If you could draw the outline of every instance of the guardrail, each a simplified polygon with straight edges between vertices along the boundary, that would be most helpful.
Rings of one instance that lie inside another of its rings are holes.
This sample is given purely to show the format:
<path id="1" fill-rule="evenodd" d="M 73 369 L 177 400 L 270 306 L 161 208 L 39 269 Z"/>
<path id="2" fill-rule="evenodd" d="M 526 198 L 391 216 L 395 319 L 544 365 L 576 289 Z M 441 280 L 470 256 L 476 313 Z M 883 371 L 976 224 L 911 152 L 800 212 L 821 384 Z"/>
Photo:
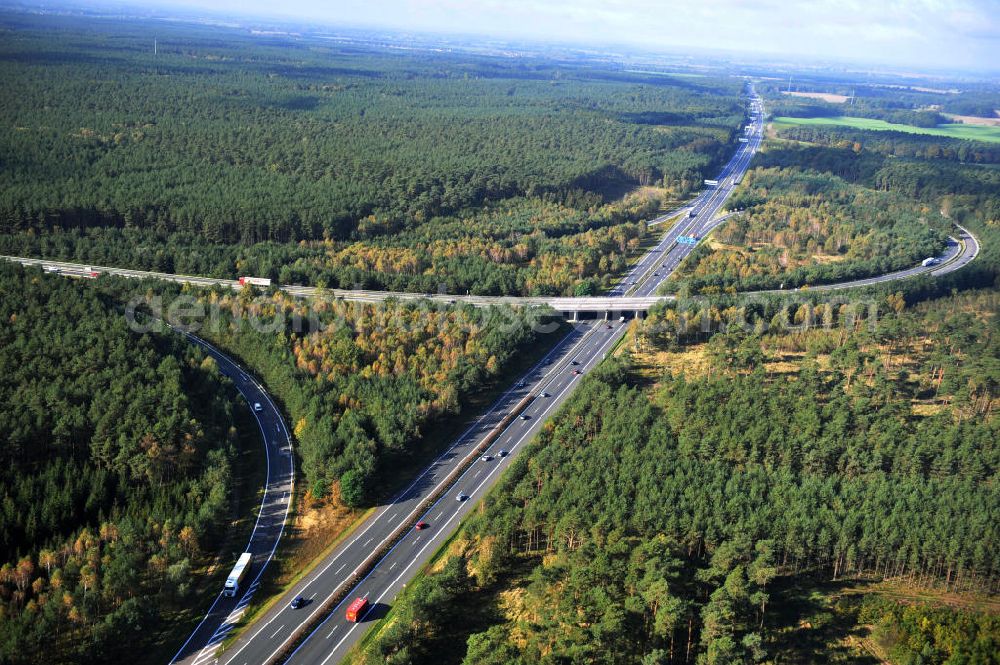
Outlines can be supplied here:
<path id="1" fill-rule="evenodd" d="M 285 662 L 310 633 L 320 626 L 354 588 L 359 583 L 376 567 L 378 563 L 414 526 L 418 518 L 433 506 L 438 500 L 452 489 L 458 479 L 492 444 L 496 439 L 531 402 L 539 395 L 533 391 L 518 402 L 449 475 L 440 483 L 436 491 L 424 499 L 382 543 L 377 549 L 356 567 L 327 600 L 320 611 L 314 614 L 315 618 L 302 624 L 276 653 L 264 663 L 268 665 Z"/>
<path id="2" fill-rule="evenodd" d="M 376 567 L 378 563 L 414 526 L 418 518 L 428 510 L 454 487 L 458 479 L 496 440 L 532 401 L 539 397 L 541 389 L 533 389 L 508 412 L 467 455 L 460 464 L 441 481 L 434 492 L 421 501 L 381 545 L 356 567 L 328 598 L 319 611 L 315 612 L 312 619 L 303 623 L 265 663 L 269 665 L 285 662 L 305 639 L 321 625 L 354 588 Z M 546 379 L 554 373 L 563 370 L 570 365 L 572 359 L 568 357 L 555 366 L 537 386 L 545 385 Z"/>

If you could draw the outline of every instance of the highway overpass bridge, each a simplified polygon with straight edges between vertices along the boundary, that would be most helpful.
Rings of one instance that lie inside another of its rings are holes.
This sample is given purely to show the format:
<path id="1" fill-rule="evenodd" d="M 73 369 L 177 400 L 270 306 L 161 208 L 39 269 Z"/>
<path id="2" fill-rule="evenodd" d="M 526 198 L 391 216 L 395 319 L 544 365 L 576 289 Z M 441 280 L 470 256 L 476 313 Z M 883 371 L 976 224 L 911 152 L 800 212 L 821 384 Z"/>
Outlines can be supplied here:
<path id="1" fill-rule="evenodd" d="M 288 285 L 275 287 L 298 298 L 331 298 L 354 302 L 377 303 L 388 301 L 416 301 L 423 300 L 439 304 L 467 303 L 477 307 L 507 305 L 525 307 L 548 306 L 573 321 L 584 315 L 608 318 L 622 316 L 631 317 L 641 315 L 659 301 L 673 300 L 673 296 L 610 296 L 576 297 L 541 296 L 533 297 L 427 294 L 403 292 L 333 289 Z M 29 266 L 39 266 L 70 276 L 90 277 L 94 274 L 107 274 L 136 279 L 157 279 L 204 287 L 216 286 L 237 290 L 243 288 L 238 281 L 222 279 L 110 267 L 14 256 L 0 256 L 1 259 Z"/>
<path id="2" fill-rule="evenodd" d="M 479 307 L 506 305 L 525 307 L 547 306 L 573 321 L 583 318 L 598 318 L 611 319 L 641 317 L 658 302 L 675 300 L 675 296 L 647 295 L 618 295 L 578 297 L 544 296 L 524 297 L 441 294 L 362 290 L 329 289 L 292 285 L 284 285 L 275 287 L 298 298 L 332 298 L 351 302 L 374 303 L 389 301 L 426 301 L 442 305 L 464 303 Z M 812 291 L 827 291 L 866 286 L 907 278 L 922 274 L 938 276 L 957 270 L 976 258 L 980 250 L 978 240 L 963 227 L 958 227 L 958 238 L 951 238 L 948 246 L 934 265 L 922 265 L 875 277 L 811 287 Z M 239 281 L 110 267 L 32 258 L 0 255 L 1 259 L 29 266 L 40 266 L 52 272 L 60 272 L 70 276 L 89 277 L 95 274 L 108 274 L 137 279 L 158 279 L 204 287 L 216 286 L 237 290 L 243 288 Z M 641 272 L 644 266 L 637 266 L 634 272 Z M 713 228 L 720 221 L 717 217 L 712 223 Z M 759 293 L 779 293 L 777 290 Z"/>
<path id="3" fill-rule="evenodd" d="M 576 325 L 544 357 L 477 419 L 400 493 L 377 508 L 352 537 L 344 539 L 270 607 L 264 608 L 251 626 L 221 649 L 246 607 L 242 600 L 235 607 L 214 605 L 171 662 L 186 665 L 290 662 L 296 665 L 328 665 L 345 657 L 371 624 L 346 622 L 342 607 L 346 598 L 371 597 L 373 608 L 386 608 L 454 530 L 531 438 L 571 395 L 583 375 L 598 365 L 628 328 L 612 323 L 594 326 Z M 638 315 L 670 297 L 653 295 L 694 247 L 678 243 L 679 236 L 703 238 L 717 225 L 722 205 L 746 169 L 761 140 L 763 115 L 758 106 L 754 113 L 750 143 L 743 144 L 717 178 L 716 184 L 691 204 L 688 215 L 679 219 L 606 297 L 500 297 L 320 289 L 290 285 L 278 288 L 296 297 L 336 298 L 357 302 L 408 301 L 421 300 L 441 304 L 547 306 L 572 318 L 595 314 L 609 318 Z M 152 278 L 209 287 L 241 289 L 236 281 L 14 257 L 1 258 L 81 278 L 107 273 L 133 278 Z M 978 242 L 962 228 L 962 235 L 951 243 L 939 263 L 868 279 L 816 288 L 820 291 L 860 286 L 927 273 L 935 276 L 961 268 L 979 254 Z M 290 599 L 300 595 L 314 602 L 303 611 L 289 607 Z M 424 520 L 431 528 L 418 531 L 412 528 L 417 520 Z M 456 489 L 464 499 L 455 501 Z"/>

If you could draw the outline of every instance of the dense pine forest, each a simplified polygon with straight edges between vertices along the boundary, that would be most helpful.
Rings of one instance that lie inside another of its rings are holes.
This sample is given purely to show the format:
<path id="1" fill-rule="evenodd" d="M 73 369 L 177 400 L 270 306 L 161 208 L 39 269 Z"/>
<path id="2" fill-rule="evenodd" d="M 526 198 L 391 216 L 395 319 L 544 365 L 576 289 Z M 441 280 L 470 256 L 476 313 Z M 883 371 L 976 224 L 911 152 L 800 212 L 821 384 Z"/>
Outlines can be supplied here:
<path id="1" fill-rule="evenodd" d="M 757 168 L 745 175 L 744 184 L 728 207 L 746 209 L 713 233 L 713 242 L 699 247 L 675 275 L 679 282 L 674 288 L 686 288 L 696 294 L 797 287 L 878 275 L 915 266 L 923 259 L 943 253 L 951 224 L 941 215 L 901 195 L 868 190 L 831 175 L 794 168 Z"/>
<path id="2" fill-rule="evenodd" d="M 981 285 L 992 284 L 999 272 L 995 240 L 1000 210 L 1000 151 L 994 144 L 884 131 L 865 131 L 839 127 L 782 127 L 767 141 L 741 185 L 727 203 L 727 209 L 744 211 L 725 223 L 684 262 L 668 289 L 693 295 L 761 289 L 794 288 L 871 276 L 914 266 L 924 258 L 941 254 L 953 221 L 970 227 L 983 241 L 983 252 L 990 258 L 971 269 L 980 274 L 970 279 Z"/>
<path id="3" fill-rule="evenodd" d="M 680 297 L 652 308 L 543 426 L 421 575 L 409 584 L 350 657 L 357 665 L 600 663 L 644 665 L 843 662 L 1000 664 L 1000 211 L 1000 145 L 965 140 L 829 126 L 775 126 L 726 207 L 737 213 L 691 253 L 664 288 Z M 0 95 L 0 253 L 227 278 L 249 275 L 323 287 L 507 295 L 592 295 L 610 288 L 653 236 L 647 222 L 697 192 L 735 152 L 745 119 L 744 78 L 714 65 L 697 74 L 669 76 L 585 58 L 383 48 L 357 41 L 161 21 L 152 35 L 147 21 L 0 12 L 0 84 L 13 94 Z M 192 625 L 252 519 L 262 470 L 249 459 L 259 431 L 215 362 L 159 321 L 186 310 L 197 334 L 231 355 L 265 386 L 292 428 L 296 473 L 295 513 L 334 514 L 320 542 L 308 543 L 291 522 L 262 598 L 294 578 L 356 519 L 414 476 L 475 413 L 557 341 L 566 325 L 549 310 L 390 300 L 379 304 L 297 299 L 276 288 L 209 289 L 111 277 L 74 281 L 6 263 L 0 265 L 0 658 L 0 664 L 153 661 Z M 972 84 L 960 91 L 823 81 L 818 75 L 802 87 L 851 97 L 842 104 L 784 94 L 780 75 L 757 82 L 770 114 L 804 117 L 850 115 L 932 128 L 952 114 L 990 115 L 997 106 L 994 88 Z M 916 278 L 825 298 L 807 287 L 905 269 L 943 251 L 955 222 L 969 227 L 983 243 L 980 259 L 949 276 Z M 133 305 L 146 332 L 128 326 Z M 763 288 L 797 292 L 742 295 Z"/>
<path id="4" fill-rule="evenodd" d="M 0 522 L 4 550 L 0 570 L 0 662 L 31 662 L 52 630 L 62 631 L 52 662 L 103 662 L 117 658 L 122 633 L 138 644 L 149 640 L 149 629 L 175 626 L 163 613 L 192 602 L 192 581 L 232 529 L 233 459 L 236 451 L 235 394 L 209 357 L 148 317 L 195 307 L 210 313 L 196 329 L 261 377 L 291 418 L 307 496 L 351 507 L 366 506 L 392 487 L 385 475 L 413 465 L 427 453 L 424 434 L 447 417 L 454 417 L 484 384 L 500 376 L 513 358 L 536 344 L 537 313 L 389 304 L 374 306 L 331 301 L 304 303 L 278 293 L 195 291 L 175 285 L 108 278 L 79 282 L 5 264 L 0 281 L 0 314 L 4 320 L 0 418 L 7 433 Z M 125 304 L 139 294 L 136 323 L 153 329 L 141 335 L 128 329 Z M 244 422 L 250 445 L 256 445 L 253 422 Z M 159 302 L 159 310 L 140 303 Z"/>
<path id="5" fill-rule="evenodd" d="M 163 26 L 154 57 L 146 26 L 138 23 L 93 21 L 61 27 L 57 19 L 3 15 L 4 27 L 16 29 L 0 46 L 0 80 L 19 93 L 0 99 L 0 154 L 6 155 L 0 175 L 0 252 L 227 277 L 248 274 L 336 286 L 465 291 L 484 293 L 566 293 L 598 287 L 604 271 L 617 269 L 628 246 L 618 241 L 667 201 L 688 195 L 732 153 L 743 112 L 737 79 L 676 79 L 579 67 L 559 67 L 540 59 L 505 60 L 443 54 L 396 55 L 322 40 L 248 36 L 242 32 Z M 651 197 L 621 202 L 624 191 L 648 185 Z"/>
<path id="6" fill-rule="evenodd" d="M 866 132 L 838 127 L 785 127 L 778 132 L 777 141 L 759 157 L 757 164 L 763 167 L 796 167 L 826 173 L 873 190 L 898 194 L 935 207 L 944 215 L 962 224 L 973 223 L 988 224 L 1000 218 L 1000 172 L 996 167 L 1000 162 L 1000 154 L 995 145 L 963 140 L 934 138 L 891 132 Z"/>
<path id="7" fill-rule="evenodd" d="M 111 662 L 124 658 L 134 644 L 157 632 L 171 609 L 192 601 L 192 572 L 223 544 L 230 525 L 236 439 L 234 394 L 212 360 L 174 335 L 133 334 L 115 302 L 88 285 L 3 263 L 0 269 L 0 429 L 5 434 L 0 460 L 0 662 Z"/>
<path id="8" fill-rule="evenodd" d="M 971 142 L 826 127 L 784 129 L 771 139 L 729 206 L 749 211 L 719 228 L 714 249 L 692 253 L 680 290 L 712 296 L 663 306 L 634 328 L 624 349 L 597 369 L 506 475 L 450 546 L 355 655 L 355 662 L 533 663 L 540 662 L 705 663 L 794 662 L 995 663 L 1000 648 L 994 604 L 984 612 L 941 605 L 997 592 L 1000 503 L 996 482 L 1000 436 L 995 415 L 1000 384 L 997 325 L 1000 266 L 995 148 Z M 744 288 L 834 279 L 853 256 L 851 275 L 880 271 L 937 249 L 950 219 L 970 227 L 982 241 L 982 257 L 971 266 L 946 278 L 909 280 L 830 301 L 804 290 L 791 302 L 777 294 L 747 298 L 726 294 Z M 823 264 L 806 256 L 834 257 Z"/>
<path id="9" fill-rule="evenodd" d="M 515 663 L 519 662 L 704 663 L 758 662 L 780 650 L 799 663 L 830 652 L 803 653 L 804 636 L 793 639 L 773 629 L 784 609 L 778 589 L 789 579 L 888 580 L 907 587 L 996 593 L 998 582 L 1000 432 L 995 415 L 1000 364 L 997 294 L 991 291 L 941 299 L 911 309 L 893 295 L 865 320 L 802 332 L 722 333 L 705 342 L 677 343 L 662 313 L 638 325 L 623 353 L 594 370 L 561 413 L 514 464 L 420 587 L 407 595 L 357 660 L 365 662 Z M 953 645 L 923 652 L 926 662 L 944 662 L 949 650 L 977 654 L 979 659 L 947 662 L 995 662 L 1000 635 L 991 619 Z M 927 627 L 899 610 L 882 608 L 887 632 Z M 922 648 L 915 637 L 899 649 Z M 760 317 L 768 322 L 778 311 L 765 310 Z M 948 625 L 947 612 L 933 620 Z"/>
<path id="10" fill-rule="evenodd" d="M 514 357 L 555 342 L 556 335 L 538 334 L 541 313 L 532 310 L 516 312 L 508 308 L 441 307 L 424 303 L 386 303 L 375 305 L 329 300 L 305 302 L 279 291 L 265 296 L 248 287 L 237 294 L 220 289 L 199 294 L 193 305 L 210 314 L 199 321 L 198 334 L 241 360 L 264 381 L 289 415 L 306 484 L 314 498 L 332 494 L 350 506 L 366 506 L 379 496 L 372 494 L 388 469 L 413 463 L 414 455 L 421 452 L 424 436 L 434 423 L 456 415 L 486 383 L 500 376 Z M 151 282 L 162 302 L 162 312 L 172 312 L 177 298 L 191 294 Z M 118 282 L 122 298 L 131 292 L 129 282 Z"/>

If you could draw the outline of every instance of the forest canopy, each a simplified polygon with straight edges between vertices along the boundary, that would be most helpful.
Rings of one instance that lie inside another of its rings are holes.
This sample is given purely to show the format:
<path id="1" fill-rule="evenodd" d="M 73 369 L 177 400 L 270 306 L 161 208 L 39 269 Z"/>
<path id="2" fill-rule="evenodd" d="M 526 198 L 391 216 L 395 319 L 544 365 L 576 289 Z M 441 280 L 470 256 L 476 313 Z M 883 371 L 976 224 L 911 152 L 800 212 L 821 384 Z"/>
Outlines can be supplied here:
<path id="1" fill-rule="evenodd" d="M 982 291 L 900 311 L 894 298 L 881 302 L 878 328 L 842 326 L 760 335 L 732 332 L 676 348 L 653 334 L 663 322 L 654 318 L 638 326 L 626 352 L 597 368 L 485 499 L 484 508 L 467 519 L 454 543 L 359 652 L 355 662 L 518 663 L 577 661 L 616 663 L 744 663 L 765 661 L 778 649 L 795 651 L 775 627 L 782 608 L 778 590 L 794 579 L 805 585 L 826 579 L 891 580 L 918 588 L 995 592 L 998 584 L 1000 434 L 995 412 L 1000 384 L 996 294 Z M 951 637 L 923 630 L 931 618 L 883 606 L 887 631 L 895 621 L 914 638 L 899 647 L 900 660 L 921 640 L 952 653 L 989 653 L 1000 640 L 995 619 L 980 619 L 983 635 L 964 618 L 933 617 L 937 625 L 955 627 Z"/>
<path id="2" fill-rule="evenodd" d="M 72 32 L 53 19 L 3 16 L 18 37 L 0 43 L 0 79 L 19 93 L 0 99 L 0 154 L 8 155 L 0 172 L 0 249 L 134 267 L 234 277 L 246 270 L 277 279 L 286 264 L 300 264 L 288 275 L 341 287 L 359 283 L 420 291 L 435 280 L 484 293 L 570 292 L 595 272 L 575 269 L 588 235 L 651 218 L 660 208 L 622 205 L 621 194 L 638 187 L 654 187 L 659 201 L 686 196 L 729 157 L 743 113 L 739 81 L 724 79 L 675 79 L 585 67 L 568 67 L 529 57 L 507 61 L 457 54 L 398 54 L 311 38 L 257 38 L 221 29 L 208 34 L 193 26 L 164 26 L 154 56 L 141 23 L 93 21 Z M 544 249 L 572 266 L 554 268 L 531 263 L 537 247 L 519 248 L 523 234 L 547 238 Z M 466 245 L 461 227 L 470 221 L 490 242 Z M 500 255 L 501 272 L 488 267 Z M 413 255 L 401 265 L 395 253 Z M 392 236 L 393 252 L 383 245 Z"/>
<path id="3" fill-rule="evenodd" d="M 755 168 L 747 173 L 740 188 L 727 203 L 728 209 L 742 211 L 716 229 L 709 244 L 698 247 L 675 274 L 675 290 L 685 285 L 692 293 L 709 293 L 729 289 L 742 291 L 797 287 L 879 275 L 911 267 L 944 251 L 951 224 L 940 214 L 899 194 L 876 191 L 848 183 L 833 175 L 790 166 L 783 168 Z"/>
<path id="4" fill-rule="evenodd" d="M 365 506 L 378 497 L 386 471 L 410 463 L 422 450 L 425 435 L 434 424 L 460 413 L 473 395 L 505 372 L 513 358 L 556 341 L 557 336 L 539 333 L 559 326 L 542 326 L 546 312 L 502 307 L 443 306 L 423 300 L 411 302 L 357 303 L 320 297 L 306 302 L 281 291 L 261 294 L 249 286 L 236 293 L 220 287 L 202 291 L 152 281 L 142 300 L 161 303 L 157 313 L 169 313 L 178 301 L 212 313 L 198 324 L 198 334 L 219 346 L 260 377 L 290 418 L 302 472 L 312 497 L 337 496 L 348 506 Z M 120 302 L 135 293 L 132 282 L 120 280 L 114 286 Z M 138 312 L 148 311 L 140 302 Z"/>
<path id="5" fill-rule="evenodd" d="M 120 309 L 91 286 L 3 262 L 0 271 L 0 413 L 0 559 L 0 663 L 35 662 L 44 647 L 49 662 L 106 662 L 118 659 L 129 640 L 146 640 L 167 611 L 191 599 L 191 570 L 220 546 L 229 526 L 235 444 L 233 394 L 212 359 L 174 335 L 137 334 L 129 329 Z"/>

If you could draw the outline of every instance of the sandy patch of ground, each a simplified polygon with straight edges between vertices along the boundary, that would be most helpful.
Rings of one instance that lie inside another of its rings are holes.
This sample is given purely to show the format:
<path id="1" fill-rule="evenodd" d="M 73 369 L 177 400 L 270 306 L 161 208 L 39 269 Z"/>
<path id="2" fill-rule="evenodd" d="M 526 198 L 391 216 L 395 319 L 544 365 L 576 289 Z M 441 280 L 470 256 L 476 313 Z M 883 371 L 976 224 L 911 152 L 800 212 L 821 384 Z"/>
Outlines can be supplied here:
<path id="1" fill-rule="evenodd" d="M 781 94 L 799 97 L 818 99 L 832 103 L 845 103 L 849 98 L 848 96 L 829 93 L 807 92 L 788 92 L 786 91 Z"/>
<path id="2" fill-rule="evenodd" d="M 301 498 L 297 507 L 298 511 L 286 528 L 285 551 L 279 576 L 278 583 L 285 584 L 292 580 L 299 571 L 308 566 L 357 519 L 362 512 L 348 508 L 335 499 L 331 498 L 316 500 L 309 496 Z"/>
<path id="3" fill-rule="evenodd" d="M 945 410 L 945 405 L 932 403 L 927 401 L 913 401 L 911 411 L 914 416 L 925 417 L 929 417 L 937 415 L 941 413 Z"/>
<path id="4" fill-rule="evenodd" d="M 811 256 L 812 263 L 821 264 L 827 264 L 845 261 L 847 257 L 843 255 L 815 254 Z"/>
<path id="5" fill-rule="evenodd" d="M 983 126 L 1000 127 L 1000 117 L 989 118 L 974 116 L 967 116 L 945 113 L 944 116 L 955 122 L 958 122 L 963 124 Z"/>
<path id="6" fill-rule="evenodd" d="M 749 252 L 746 247 L 728 244 L 718 241 L 713 237 L 709 239 L 709 247 L 714 251 L 725 251 L 743 254 L 748 254 Z"/>
<path id="7" fill-rule="evenodd" d="M 668 198 L 670 193 L 667 189 L 661 187 L 647 186 L 639 186 L 625 194 L 621 199 L 627 203 L 638 200 L 641 201 L 653 200 L 662 201 Z"/>

